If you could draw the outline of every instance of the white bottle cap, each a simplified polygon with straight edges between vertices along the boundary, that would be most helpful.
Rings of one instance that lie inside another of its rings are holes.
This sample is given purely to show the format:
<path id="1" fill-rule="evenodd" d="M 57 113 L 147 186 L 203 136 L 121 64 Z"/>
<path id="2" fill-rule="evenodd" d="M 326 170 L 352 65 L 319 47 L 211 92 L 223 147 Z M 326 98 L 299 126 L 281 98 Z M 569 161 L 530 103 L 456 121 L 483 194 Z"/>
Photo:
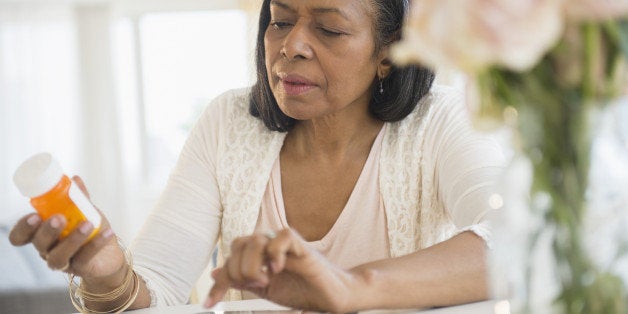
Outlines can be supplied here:
<path id="1" fill-rule="evenodd" d="M 57 185 L 64 175 L 60 164 L 48 153 L 41 153 L 31 157 L 22 163 L 15 172 L 13 178 L 15 184 L 21 193 L 23 195 L 29 198 L 39 197 L 49 191 Z"/>

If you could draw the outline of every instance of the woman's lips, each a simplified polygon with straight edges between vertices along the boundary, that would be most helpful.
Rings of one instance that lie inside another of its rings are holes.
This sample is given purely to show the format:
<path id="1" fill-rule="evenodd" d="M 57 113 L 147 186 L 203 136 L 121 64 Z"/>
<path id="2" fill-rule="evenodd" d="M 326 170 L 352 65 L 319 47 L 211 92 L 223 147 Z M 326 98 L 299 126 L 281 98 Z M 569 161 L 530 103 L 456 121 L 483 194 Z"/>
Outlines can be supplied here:
<path id="1" fill-rule="evenodd" d="M 294 96 L 303 94 L 317 87 L 314 83 L 303 77 L 298 75 L 283 73 L 278 73 L 278 76 L 285 92 L 289 95 Z"/>

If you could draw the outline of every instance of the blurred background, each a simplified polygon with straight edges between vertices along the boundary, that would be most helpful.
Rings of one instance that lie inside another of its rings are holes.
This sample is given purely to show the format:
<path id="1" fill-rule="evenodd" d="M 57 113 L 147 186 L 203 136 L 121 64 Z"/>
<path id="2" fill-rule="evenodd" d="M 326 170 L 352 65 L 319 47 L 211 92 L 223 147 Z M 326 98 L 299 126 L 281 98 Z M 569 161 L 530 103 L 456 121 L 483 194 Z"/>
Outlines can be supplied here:
<path id="1" fill-rule="evenodd" d="M 20 163 L 31 155 L 44 151 L 51 153 L 60 161 L 67 175 L 80 175 L 87 184 L 93 201 L 110 219 L 117 234 L 128 244 L 139 229 L 162 189 L 189 130 L 206 104 L 213 98 L 226 90 L 250 85 L 254 79 L 253 55 L 260 0 L 0 0 L 0 293 L 0 313 L 54 313 L 59 294 L 48 294 L 48 290 L 58 288 L 67 295 L 65 276 L 50 271 L 31 247 L 17 249 L 10 246 L 6 235 L 17 219 L 32 211 L 26 198 L 20 195 L 12 181 L 13 173 Z M 46 309 L 40 312 L 31 300 L 49 298 Z"/>

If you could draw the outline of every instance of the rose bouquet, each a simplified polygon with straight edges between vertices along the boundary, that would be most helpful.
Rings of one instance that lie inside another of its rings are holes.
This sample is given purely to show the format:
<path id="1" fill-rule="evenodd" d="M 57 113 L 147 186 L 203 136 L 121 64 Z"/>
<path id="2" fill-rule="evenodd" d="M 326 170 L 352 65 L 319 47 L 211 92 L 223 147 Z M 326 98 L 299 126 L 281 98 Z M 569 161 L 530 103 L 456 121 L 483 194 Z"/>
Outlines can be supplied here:
<path id="1" fill-rule="evenodd" d="M 595 264 L 583 243 L 583 219 L 588 209 L 587 194 L 592 138 L 592 123 L 597 112 L 612 100 L 628 91 L 628 0 L 416 0 L 412 2 L 410 17 L 404 26 L 403 41 L 393 49 L 393 57 L 400 63 L 416 62 L 437 68 L 457 69 L 467 75 L 469 83 L 469 99 L 477 127 L 485 129 L 505 124 L 515 129 L 518 149 L 530 160 L 533 170 L 530 200 L 543 199 L 543 229 L 551 228 L 553 253 L 560 290 L 552 311 L 567 313 L 628 313 L 626 285 L 616 274 Z"/>

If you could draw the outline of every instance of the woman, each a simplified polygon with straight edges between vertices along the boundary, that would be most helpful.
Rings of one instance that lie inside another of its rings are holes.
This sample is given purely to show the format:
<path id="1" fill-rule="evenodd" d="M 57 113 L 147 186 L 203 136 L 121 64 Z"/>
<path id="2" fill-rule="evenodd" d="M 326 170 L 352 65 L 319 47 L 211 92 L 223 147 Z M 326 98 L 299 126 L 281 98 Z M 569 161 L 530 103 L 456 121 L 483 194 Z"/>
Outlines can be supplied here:
<path id="1" fill-rule="evenodd" d="M 26 216 L 15 226 L 10 239 L 16 246 L 32 242 L 52 269 L 60 269 L 82 277 L 82 289 L 99 296 L 87 303 L 93 309 L 107 310 L 126 305 L 136 308 L 186 302 L 193 283 L 207 264 L 219 237 L 221 254 L 228 257 L 212 274 L 216 282 L 205 305 L 211 306 L 222 299 L 231 287 L 231 298 L 250 297 L 249 292 L 294 308 L 340 312 L 379 308 L 411 308 L 449 305 L 487 299 L 485 251 L 488 232 L 481 222 L 490 208 L 487 201 L 501 162 L 495 143 L 474 133 L 467 122 L 462 98 L 451 89 L 432 87 L 433 75 L 429 70 L 417 67 L 397 68 L 388 59 L 389 46 L 400 37 L 400 27 L 408 5 L 407 1 L 373 0 L 264 0 L 261 10 L 257 52 L 258 83 L 250 90 L 231 91 L 216 99 L 206 110 L 191 133 L 161 200 L 133 245 L 134 266 L 130 269 L 107 224 L 99 236 L 83 245 L 92 225 L 85 223 L 64 240 L 56 241 L 66 221 L 58 215 L 43 223 L 37 215 Z M 129 274 L 139 274 L 137 285 L 130 280 Z"/>

